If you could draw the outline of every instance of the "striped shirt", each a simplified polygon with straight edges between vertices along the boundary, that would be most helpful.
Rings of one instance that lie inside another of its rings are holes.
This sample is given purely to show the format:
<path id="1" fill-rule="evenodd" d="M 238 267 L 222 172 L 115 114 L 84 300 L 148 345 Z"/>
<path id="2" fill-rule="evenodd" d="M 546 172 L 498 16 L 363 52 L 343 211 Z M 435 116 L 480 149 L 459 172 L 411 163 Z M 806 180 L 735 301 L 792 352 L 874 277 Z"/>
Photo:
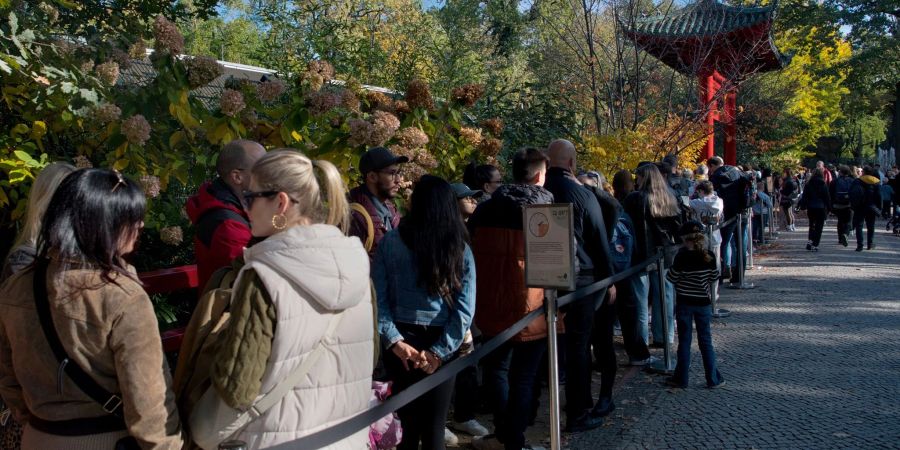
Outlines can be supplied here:
<path id="1" fill-rule="evenodd" d="M 681 304 L 693 306 L 703 306 L 711 304 L 710 285 L 716 282 L 719 276 L 715 256 L 709 251 L 704 252 L 709 256 L 709 261 L 705 261 L 703 253 L 681 249 L 676 256 L 672 266 L 668 271 L 666 277 L 675 286 L 676 304 Z"/>

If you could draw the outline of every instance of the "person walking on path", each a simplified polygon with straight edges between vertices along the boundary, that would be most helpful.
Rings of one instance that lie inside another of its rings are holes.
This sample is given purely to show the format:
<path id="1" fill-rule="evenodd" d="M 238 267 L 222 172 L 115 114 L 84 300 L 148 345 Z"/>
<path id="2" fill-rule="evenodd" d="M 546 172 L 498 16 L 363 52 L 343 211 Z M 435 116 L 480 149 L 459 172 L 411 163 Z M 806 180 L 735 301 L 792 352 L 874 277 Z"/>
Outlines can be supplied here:
<path id="1" fill-rule="evenodd" d="M 545 188 L 553 194 L 555 203 L 572 203 L 574 218 L 574 236 L 576 243 L 576 264 L 577 268 L 576 287 L 583 287 L 612 275 L 614 271 L 603 214 L 595 195 L 577 181 L 576 149 L 572 143 L 566 140 L 555 140 L 547 147 L 550 161 Z M 590 347 L 595 311 L 599 306 L 609 317 L 609 332 L 612 332 L 615 296 L 615 286 L 578 299 L 566 307 L 565 325 L 566 329 L 566 428 L 569 432 L 581 432 L 601 426 L 603 411 L 592 411 Z M 604 368 L 601 378 L 601 399 L 611 397 L 615 373 L 615 360 L 604 362 L 613 366 Z M 599 401 L 594 407 L 603 407 L 603 403 Z M 569 292 L 559 292 L 563 296 Z"/>
<path id="2" fill-rule="evenodd" d="M 812 251 L 818 251 L 818 247 L 820 242 L 831 201 L 829 193 L 829 189 L 824 177 L 824 170 L 821 168 L 815 168 L 811 179 L 807 182 L 799 203 L 800 209 L 806 209 L 809 221 L 808 240 L 806 245 L 806 249 Z"/>
<path id="3" fill-rule="evenodd" d="M 867 249 L 871 251 L 874 247 L 875 221 L 880 212 L 879 207 L 881 202 L 880 187 L 880 181 L 874 169 L 869 165 L 863 168 L 863 175 L 855 180 L 850 192 L 850 199 L 853 212 L 853 225 L 856 230 L 857 251 L 863 251 L 863 223 L 865 223 L 867 235 Z"/>
<path id="4" fill-rule="evenodd" d="M 855 179 L 851 176 L 851 171 L 849 167 L 842 164 L 839 168 L 839 176 L 830 186 L 831 209 L 837 218 L 837 231 L 839 244 L 847 248 L 850 229 L 850 225 L 852 217 L 852 211 L 850 197 L 850 192 Z"/>
<path id="5" fill-rule="evenodd" d="M 378 329 L 385 347 L 389 350 L 384 356 L 385 367 L 392 381 L 394 393 L 399 393 L 429 375 L 454 358 L 471 326 L 475 310 L 476 276 L 474 257 L 468 243 L 468 234 L 460 216 L 456 197 L 449 183 L 438 177 L 425 175 L 418 181 L 411 197 L 409 212 L 396 228 L 385 235 L 375 255 L 372 276 L 378 300 Z M 403 427 L 403 441 L 396 447 L 400 450 L 418 450 L 420 443 L 423 450 L 441 449 L 445 447 L 445 425 L 454 385 L 454 376 L 398 411 Z"/>
<path id="6" fill-rule="evenodd" d="M 795 219 L 793 209 L 796 201 L 799 197 L 800 193 L 799 185 L 797 180 L 789 168 L 785 168 L 780 193 L 781 197 L 780 206 L 785 217 L 785 231 L 795 231 Z"/>
<path id="7" fill-rule="evenodd" d="M 242 139 L 230 142 L 223 147 L 218 156 L 216 163 L 216 171 L 218 176 L 215 180 L 203 184 L 195 195 L 188 199 L 185 207 L 187 214 L 195 228 L 194 248 L 200 289 L 204 288 L 214 272 L 222 267 L 229 267 L 234 259 L 242 254 L 243 250 L 250 244 L 252 238 L 248 215 L 246 211 L 242 191 L 249 189 L 251 167 L 267 150 L 257 142 Z"/>
<path id="8" fill-rule="evenodd" d="M 719 272 L 716 266 L 715 255 L 706 248 L 705 237 L 702 223 L 691 221 L 682 226 L 679 232 L 684 245 L 676 256 L 673 264 L 665 277 L 675 285 L 676 297 L 676 312 L 679 340 L 676 369 L 673 376 L 667 379 L 666 384 L 683 389 L 688 386 L 691 355 L 692 330 L 690 325 L 695 324 L 698 342 L 704 365 L 707 387 L 714 388 L 724 385 L 725 381 L 717 367 L 716 354 L 713 346 L 711 328 L 712 309 L 711 304 L 711 284 L 717 282 Z"/>

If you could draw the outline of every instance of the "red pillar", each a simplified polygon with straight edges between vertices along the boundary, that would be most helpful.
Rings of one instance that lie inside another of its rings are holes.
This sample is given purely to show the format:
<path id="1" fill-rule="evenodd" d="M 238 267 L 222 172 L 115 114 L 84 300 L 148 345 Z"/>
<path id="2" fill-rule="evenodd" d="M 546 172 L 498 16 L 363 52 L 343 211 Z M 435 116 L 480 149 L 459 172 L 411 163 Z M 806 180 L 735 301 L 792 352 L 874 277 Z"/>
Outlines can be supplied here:
<path id="1" fill-rule="evenodd" d="M 726 120 L 725 131 L 726 138 L 725 145 L 724 158 L 725 164 L 732 165 L 736 165 L 736 97 L 737 91 L 733 87 L 725 94 L 725 122 Z"/>
<path id="2" fill-rule="evenodd" d="M 701 156 L 704 161 L 714 156 L 714 128 L 716 105 L 714 100 L 716 91 L 715 86 L 715 82 L 712 74 L 701 74 L 699 77 L 699 88 L 702 113 L 705 119 L 707 131 L 707 139 L 704 151 Z"/>

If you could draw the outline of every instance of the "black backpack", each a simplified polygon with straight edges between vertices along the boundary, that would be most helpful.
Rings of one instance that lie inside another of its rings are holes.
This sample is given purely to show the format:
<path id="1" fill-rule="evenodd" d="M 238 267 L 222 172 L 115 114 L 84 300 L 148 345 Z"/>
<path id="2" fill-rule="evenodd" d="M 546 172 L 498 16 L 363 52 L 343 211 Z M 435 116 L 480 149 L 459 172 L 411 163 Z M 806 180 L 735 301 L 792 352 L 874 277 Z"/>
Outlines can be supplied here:
<path id="1" fill-rule="evenodd" d="M 833 201 L 834 206 L 846 207 L 851 205 L 850 193 L 853 182 L 853 179 L 849 177 L 840 177 L 835 182 L 835 195 Z"/>

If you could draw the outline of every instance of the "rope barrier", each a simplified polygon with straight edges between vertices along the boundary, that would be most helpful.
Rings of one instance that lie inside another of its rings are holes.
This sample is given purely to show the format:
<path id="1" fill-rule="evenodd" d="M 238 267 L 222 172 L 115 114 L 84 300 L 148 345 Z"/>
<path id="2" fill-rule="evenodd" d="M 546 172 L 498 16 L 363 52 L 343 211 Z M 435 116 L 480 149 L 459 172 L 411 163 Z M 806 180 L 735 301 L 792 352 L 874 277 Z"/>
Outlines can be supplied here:
<path id="1" fill-rule="evenodd" d="M 534 320 L 544 313 L 544 309 L 538 309 L 529 313 L 510 327 L 486 342 L 469 354 L 452 361 L 442 368 L 380 404 L 358 414 L 342 422 L 298 439 L 271 447 L 278 450 L 320 448 L 330 445 L 366 428 L 383 417 L 399 409 L 443 383 L 464 369 L 473 365 L 517 334 Z M 567 305 L 578 299 L 597 292 L 634 275 L 663 259 L 663 253 L 659 251 L 656 255 L 619 273 L 584 287 L 558 298 L 558 308 Z"/>

